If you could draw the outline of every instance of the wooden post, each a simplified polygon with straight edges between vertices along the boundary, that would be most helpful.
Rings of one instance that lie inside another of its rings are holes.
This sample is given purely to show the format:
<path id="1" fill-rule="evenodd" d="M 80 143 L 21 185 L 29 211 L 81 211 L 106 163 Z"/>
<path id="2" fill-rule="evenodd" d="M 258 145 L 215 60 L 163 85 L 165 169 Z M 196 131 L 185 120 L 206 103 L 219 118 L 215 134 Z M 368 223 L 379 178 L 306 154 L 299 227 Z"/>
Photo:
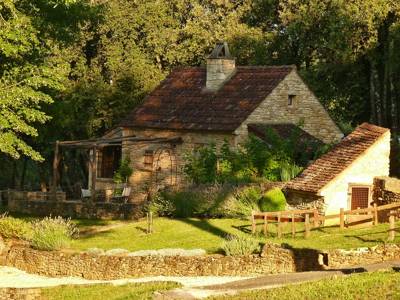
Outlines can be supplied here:
<path id="1" fill-rule="evenodd" d="M 344 228 L 344 208 L 340 208 L 340 229 L 343 230 Z"/>
<path id="2" fill-rule="evenodd" d="M 256 230 L 256 225 L 255 220 L 254 211 L 252 211 L 251 220 L 252 218 L 252 234 L 255 234 Z"/>
<path id="3" fill-rule="evenodd" d="M 304 236 L 306 239 L 309 238 L 310 234 L 310 220 L 308 212 L 306 215 L 305 213 L 305 231 Z"/>
<path id="4" fill-rule="evenodd" d="M 96 199 L 96 189 L 97 171 L 97 147 L 98 146 L 94 145 L 91 159 L 91 197 L 90 199 L 92 203 L 94 203 Z"/>
<path id="5" fill-rule="evenodd" d="M 295 220 L 295 215 L 293 212 L 292 217 L 292 221 L 291 219 L 292 223 L 292 237 L 294 238 L 296 233 Z"/>
<path id="6" fill-rule="evenodd" d="M 319 225 L 319 213 L 317 209 L 316 208 L 313 212 L 313 222 L 314 228 L 318 227 Z"/>
<path id="7" fill-rule="evenodd" d="M 282 234 L 281 225 L 281 212 L 278 212 L 278 221 L 277 230 L 277 234 L 278 238 L 281 238 Z"/>
<path id="8" fill-rule="evenodd" d="M 389 236 L 388 240 L 390 241 L 394 241 L 395 235 L 395 211 L 390 211 L 389 222 Z"/>
<path id="9" fill-rule="evenodd" d="M 373 213 L 373 217 L 374 221 L 373 223 L 374 225 L 378 225 L 379 222 L 378 217 L 378 212 L 377 205 L 375 202 L 373 205 L 374 210 Z"/>
<path id="10" fill-rule="evenodd" d="M 56 141 L 55 145 L 55 149 L 53 161 L 53 176 L 51 188 L 51 194 L 50 198 L 52 201 L 56 201 L 57 199 L 56 195 L 59 176 L 59 170 L 58 170 L 60 158 L 59 157 L 59 141 Z"/>
<path id="11" fill-rule="evenodd" d="M 147 233 L 150 234 L 153 232 L 153 216 L 152 212 L 148 212 L 147 215 Z"/>
<path id="12" fill-rule="evenodd" d="M 264 217 L 264 235 L 267 236 L 267 232 L 269 231 L 267 231 L 268 219 L 267 214 L 265 214 Z"/>

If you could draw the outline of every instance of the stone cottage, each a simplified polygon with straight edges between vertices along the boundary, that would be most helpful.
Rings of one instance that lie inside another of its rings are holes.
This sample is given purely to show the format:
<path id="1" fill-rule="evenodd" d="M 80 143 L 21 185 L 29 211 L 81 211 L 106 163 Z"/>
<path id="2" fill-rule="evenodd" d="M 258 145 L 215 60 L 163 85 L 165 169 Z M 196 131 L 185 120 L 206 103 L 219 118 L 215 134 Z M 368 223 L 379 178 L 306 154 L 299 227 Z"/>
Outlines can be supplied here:
<path id="1" fill-rule="evenodd" d="M 151 183 L 166 185 L 177 185 L 182 179 L 183 154 L 197 147 L 213 142 L 218 145 L 226 140 L 234 147 L 248 136 L 249 125 L 255 126 L 265 124 L 303 124 L 302 129 L 309 135 L 325 143 L 337 142 L 343 137 L 341 132 L 313 93 L 303 81 L 294 66 L 236 66 L 235 59 L 231 57 L 226 43 L 219 43 L 207 59 L 205 67 L 183 67 L 174 69 L 144 100 L 142 104 L 137 107 L 113 130 L 106 134 L 104 138 L 115 138 L 115 144 L 97 148 L 97 162 L 96 187 L 104 188 L 112 184 L 112 176 L 121 157 L 129 157 L 135 172 L 129 180 L 132 187 L 137 191 L 144 189 Z M 119 137 L 121 142 L 117 143 Z"/>
<path id="2" fill-rule="evenodd" d="M 339 143 L 330 151 L 318 159 L 306 169 L 297 177 L 287 184 L 286 188 L 288 203 L 291 205 L 304 208 L 316 208 L 328 215 L 333 214 L 338 214 L 341 208 L 348 210 L 370 207 L 372 200 L 372 189 L 375 177 L 389 175 L 390 139 L 390 130 L 367 123 L 363 123 Z"/>

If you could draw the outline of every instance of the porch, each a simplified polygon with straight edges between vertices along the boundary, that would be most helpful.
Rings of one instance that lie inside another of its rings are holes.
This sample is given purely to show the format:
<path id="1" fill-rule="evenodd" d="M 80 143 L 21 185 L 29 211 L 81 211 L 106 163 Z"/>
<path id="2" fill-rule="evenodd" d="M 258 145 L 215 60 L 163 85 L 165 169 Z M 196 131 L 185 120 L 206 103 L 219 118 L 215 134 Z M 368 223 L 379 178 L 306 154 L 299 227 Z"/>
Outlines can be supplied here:
<path id="1" fill-rule="evenodd" d="M 0 192 L 0 200 L 7 204 L 9 212 L 30 214 L 39 216 L 54 215 L 75 218 L 123 219 L 135 219 L 140 218 L 150 192 L 157 189 L 157 172 L 159 168 L 159 158 L 164 150 L 172 152 L 177 144 L 182 142 L 180 137 L 165 138 L 145 138 L 133 136 L 124 136 L 126 137 L 107 138 L 73 141 L 57 141 L 55 145 L 52 182 L 49 191 L 24 191 L 8 190 Z M 155 145 L 155 159 L 151 161 L 151 165 L 147 164 L 150 179 L 147 183 L 147 190 L 141 194 L 132 192 L 136 187 L 129 182 L 121 183 L 114 183 L 112 179 L 116 166 L 123 156 L 122 151 L 126 155 L 138 145 Z M 81 148 L 89 154 L 88 166 L 89 172 L 87 187 L 77 185 L 75 191 L 67 193 L 62 187 L 60 180 L 60 165 L 62 164 L 63 150 Z M 106 153 L 114 153 L 108 149 L 116 149 L 122 155 L 114 156 L 112 161 L 104 159 Z M 105 173 L 109 178 L 104 178 Z"/>

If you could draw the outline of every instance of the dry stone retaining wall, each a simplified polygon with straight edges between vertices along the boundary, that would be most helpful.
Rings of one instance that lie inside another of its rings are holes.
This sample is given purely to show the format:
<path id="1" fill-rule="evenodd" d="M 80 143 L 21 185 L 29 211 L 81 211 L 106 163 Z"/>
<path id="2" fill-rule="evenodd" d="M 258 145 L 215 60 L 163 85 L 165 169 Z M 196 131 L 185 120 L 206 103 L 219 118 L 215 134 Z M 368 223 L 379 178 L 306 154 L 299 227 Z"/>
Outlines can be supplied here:
<path id="1" fill-rule="evenodd" d="M 143 204 L 135 203 L 126 203 L 126 204 L 99 202 L 92 204 L 80 201 L 53 201 L 31 200 L 23 200 L 9 199 L 8 204 L 8 211 L 16 213 L 20 213 L 38 216 L 58 216 L 74 218 L 103 219 L 138 219 L 143 216 Z"/>
<path id="2" fill-rule="evenodd" d="M 364 248 L 356 250 L 337 250 L 322 252 L 311 249 L 287 249 L 275 244 L 267 244 L 260 255 L 242 256 L 231 256 L 215 255 L 187 257 L 183 256 L 122 256 L 97 255 L 85 253 L 73 253 L 40 251 L 18 245 L 11 246 L 3 255 L 2 264 L 20 269 L 30 273 L 56 277 L 61 276 L 76 276 L 88 279 L 108 280 L 131 277 L 158 276 L 160 275 L 171 276 L 229 276 L 286 273 L 302 271 L 320 270 L 330 268 L 347 267 L 362 264 L 375 263 L 400 258 L 400 245 L 382 245 L 371 248 Z"/>
<path id="3" fill-rule="evenodd" d="M 37 300 L 42 299 L 40 289 L 19 288 L 0 288 L 0 300 Z"/>

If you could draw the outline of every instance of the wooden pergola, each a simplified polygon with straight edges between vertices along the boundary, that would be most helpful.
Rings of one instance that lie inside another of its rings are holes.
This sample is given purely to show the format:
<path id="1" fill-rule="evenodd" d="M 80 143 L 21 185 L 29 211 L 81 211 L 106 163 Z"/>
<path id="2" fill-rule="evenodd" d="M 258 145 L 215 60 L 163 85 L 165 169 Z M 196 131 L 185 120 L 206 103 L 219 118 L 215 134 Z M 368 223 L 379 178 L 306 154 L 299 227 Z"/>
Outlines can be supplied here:
<path id="1" fill-rule="evenodd" d="M 97 167 L 98 162 L 97 153 L 98 148 L 109 146 L 122 145 L 123 142 L 136 143 L 161 144 L 173 144 L 173 145 L 182 143 L 182 137 L 160 138 L 151 138 L 132 136 L 124 136 L 126 137 L 108 138 L 102 138 L 82 140 L 66 141 L 56 141 L 53 164 L 53 177 L 51 189 L 54 199 L 56 199 L 56 192 L 59 181 L 59 174 L 58 170 L 61 159 L 61 154 L 60 147 L 69 148 L 81 148 L 90 150 L 92 154 L 90 156 L 89 171 L 91 175 L 90 190 L 91 188 L 91 201 L 95 201 L 96 193 Z"/>

